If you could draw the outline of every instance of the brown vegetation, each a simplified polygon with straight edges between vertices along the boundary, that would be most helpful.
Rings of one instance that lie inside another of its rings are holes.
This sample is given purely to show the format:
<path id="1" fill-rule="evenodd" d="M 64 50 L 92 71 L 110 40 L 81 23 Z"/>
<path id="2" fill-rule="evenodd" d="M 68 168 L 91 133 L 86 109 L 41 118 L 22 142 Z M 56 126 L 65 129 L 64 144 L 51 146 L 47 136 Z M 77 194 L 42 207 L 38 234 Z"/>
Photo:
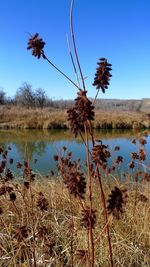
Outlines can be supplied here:
<path id="1" fill-rule="evenodd" d="M 68 128 L 67 118 L 67 114 L 65 109 L 61 110 L 52 108 L 28 108 L 17 106 L 2 105 L 0 108 L 0 128 L 3 129 L 19 129 L 17 128 L 24 129 L 64 129 Z M 150 123 L 149 119 L 146 114 L 137 112 L 129 111 L 125 111 L 105 110 L 95 110 L 95 120 L 93 123 L 93 127 L 96 129 L 120 129 L 125 128 L 123 129 L 142 128 L 150 128 Z"/>

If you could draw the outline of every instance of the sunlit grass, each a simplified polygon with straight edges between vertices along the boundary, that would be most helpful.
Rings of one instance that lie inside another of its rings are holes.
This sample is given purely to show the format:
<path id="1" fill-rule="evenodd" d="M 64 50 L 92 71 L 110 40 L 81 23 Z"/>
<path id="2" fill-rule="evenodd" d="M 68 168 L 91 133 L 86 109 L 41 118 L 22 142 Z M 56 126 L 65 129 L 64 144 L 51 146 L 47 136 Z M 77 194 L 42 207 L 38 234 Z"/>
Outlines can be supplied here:
<path id="1" fill-rule="evenodd" d="M 29 108 L 29 109 L 21 107 L 13 106 L 0 106 L 0 129 L 14 129 L 18 128 L 23 129 L 64 129 L 68 128 L 67 117 L 66 110 L 47 108 L 39 109 L 41 108 Z M 96 110 L 95 115 L 95 120 L 92 126 L 96 129 L 117 129 L 115 128 L 124 129 L 131 129 L 136 127 L 141 128 L 149 128 L 150 124 L 149 120 L 146 115 L 147 114 L 136 112 L 118 111 L 120 112 L 112 111 L 108 111 Z"/>
<path id="2" fill-rule="evenodd" d="M 77 256 L 77 250 L 87 250 L 87 239 L 86 232 L 80 224 L 80 206 L 78 200 L 70 197 L 66 188 L 60 178 L 55 180 L 48 180 L 44 178 L 33 182 L 28 190 L 23 184 L 16 182 L 9 183 L 9 186 L 12 186 L 16 195 L 16 201 L 10 201 L 8 194 L 1 196 L 0 202 L 2 211 L 0 217 L 0 251 L 1 255 L 0 266 L 31 266 L 33 262 L 33 249 L 35 249 L 35 255 L 37 266 L 49 266 L 53 263 L 56 266 L 70 266 L 71 258 L 71 252 L 75 266 L 86 266 L 86 258 L 84 263 Z M 123 184 L 118 180 L 104 183 L 105 194 L 106 198 L 114 186 L 124 187 L 125 185 L 128 189 L 128 197 L 126 209 L 120 220 L 115 219 L 110 214 L 109 221 L 113 253 L 115 266 L 127 266 L 148 267 L 150 263 L 150 240 L 149 233 L 150 229 L 149 222 L 149 214 L 150 210 L 149 199 L 150 191 L 148 183 L 139 184 L 137 195 L 137 203 L 134 215 L 133 211 L 135 196 L 135 187 L 134 183 L 127 183 Z M 109 266 L 107 241 L 102 214 L 103 210 L 100 197 L 97 191 L 97 183 L 95 180 L 94 187 L 94 204 L 97 208 L 97 220 L 94 232 L 95 244 L 95 266 Z M 48 204 L 47 210 L 40 209 L 38 205 L 39 192 L 42 192 Z M 27 232 L 25 236 L 19 232 L 22 226 L 26 226 Z M 144 202 L 140 197 L 142 193 L 148 199 Z"/>

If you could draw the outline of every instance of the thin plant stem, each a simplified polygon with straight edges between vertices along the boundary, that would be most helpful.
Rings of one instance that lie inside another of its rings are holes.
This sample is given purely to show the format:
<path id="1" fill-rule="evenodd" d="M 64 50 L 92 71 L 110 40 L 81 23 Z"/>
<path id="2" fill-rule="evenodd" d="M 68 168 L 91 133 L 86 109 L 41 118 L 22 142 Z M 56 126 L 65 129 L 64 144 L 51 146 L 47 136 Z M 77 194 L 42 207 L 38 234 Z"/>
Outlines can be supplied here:
<path id="1" fill-rule="evenodd" d="M 71 260 L 71 267 L 75 266 L 74 265 L 74 252 L 73 248 L 74 242 L 74 224 L 73 213 L 73 209 L 71 195 L 69 195 L 70 197 L 71 212 L 71 241 L 70 246 Z"/>
<path id="2" fill-rule="evenodd" d="M 62 71 L 55 65 L 50 61 L 44 53 L 43 51 L 43 53 L 44 59 L 47 60 L 48 63 L 53 67 L 62 75 L 73 84 L 76 88 L 80 89 L 80 87 L 73 81 L 72 80 L 71 78 L 70 78 Z"/>
<path id="3" fill-rule="evenodd" d="M 92 104 L 95 105 L 96 103 L 96 102 L 100 89 L 98 89 L 94 99 Z"/>
<path id="4" fill-rule="evenodd" d="M 79 59 L 76 47 L 75 36 L 74 36 L 73 21 L 73 14 L 74 0 L 71 1 L 70 14 L 70 29 L 72 40 L 74 51 L 78 66 L 82 82 L 84 91 L 86 88 L 85 89 L 85 84 L 83 75 Z"/>
<path id="5" fill-rule="evenodd" d="M 80 89 L 80 83 L 77 71 L 74 60 L 71 50 L 69 41 L 68 36 L 67 34 L 67 39 L 68 49 L 70 56 L 73 67 L 77 81 L 77 82 Z"/>
<path id="6" fill-rule="evenodd" d="M 90 166 L 89 149 L 89 143 L 87 129 L 86 125 L 84 124 L 85 133 L 86 145 L 86 149 L 87 165 L 88 176 L 89 188 L 89 194 L 90 210 L 90 216 L 91 218 L 92 210 L 92 180 Z M 91 219 L 90 221 L 89 235 L 90 237 L 91 253 L 91 267 L 95 266 L 94 265 L 94 244 L 93 235 L 93 231 L 91 223 Z"/>
<path id="7" fill-rule="evenodd" d="M 109 248 L 110 264 L 111 267 L 113 267 L 114 266 L 113 261 L 113 257 L 112 248 L 110 236 L 109 230 L 108 217 L 106 204 L 105 197 L 102 184 L 101 177 L 98 166 L 96 166 L 98 179 L 99 183 L 99 185 L 101 193 L 101 198 L 103 205 L 104 209 L 104 213 L 105 223 L 107 235 Z"/>

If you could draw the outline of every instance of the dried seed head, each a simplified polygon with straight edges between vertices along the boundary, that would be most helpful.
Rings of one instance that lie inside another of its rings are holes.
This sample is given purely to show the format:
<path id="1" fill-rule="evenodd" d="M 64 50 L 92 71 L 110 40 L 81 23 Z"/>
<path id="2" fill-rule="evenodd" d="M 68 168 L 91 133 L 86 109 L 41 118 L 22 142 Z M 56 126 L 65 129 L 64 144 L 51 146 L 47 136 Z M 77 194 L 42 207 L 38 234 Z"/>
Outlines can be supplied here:
<path id="1" fill-rule="evenodd" d="M 78 134 L 79 133 L 84 131 L 84 125 L 82 124 L 81 123 L 79 119 L 79 116 L 75 108 L 71 108 L 67 110 L 67 114 L 68 118 L 67 119 L 69 123 L 70 128 L 72 132 L 75 136 L 76 138 Z"/>
<path id="2" fill-rule="evenodd" d="M 28 46 L 27 49 L 31 49 L 32 51 L 32 55 L 38 58 L 38 59 L 42 56 L 44 59 L 45 57 L 43 49 L 45 45 L 45 42 L 43 42 L 42 38 L 40 38 L 38 33 L 34 34 L 36 35 L 30 37 L 28 42 Z"/>
<path id="3" fill-rule="evenodd" d="M 109 81 L 111 76 L 112 76 L 110 72 L 112 69 L 110 68 L 112 65 L 108 63 L 106 58 L 101 58 L 99 62 L 98 63 L 97 62 L 98 66 L 95 76 L 93 86 L 96 86 L 96 89 L 102 89 L 102 92 L 105 93 L 105 90 L 108 89 Z"/>
<path id="4" fill-rule="evenodd" d="M 54 155 L 54 160 L 57 161 L 58 161 L 59 158 L 58 155 Z"/>
<path id="5" fill-rule="evenodd" d="M 17 162 L 16 167 L 19 169 L 21 169 L 23 165 L 19 162 Z"/>
<path id="6" fill-rule="evenodd" d="M 114 150 L 117 151 L 121 150 L 120 149 L 120 147 L 119 146 L 115 146 Z"/>
<path id="7" fill-rule="evenodd" d="M 1 146 L 0 148 L 0 154 L 4 153 L 3 152 L 3 148 Z"/>
<path id="8" fill-rule="evenodd" d="M 39 192 L 39 195 L 37 201 L 37 207 L 39 207 L 41 211 L 47 211 L 48 207 L 48 203 L 46 198 L 44 196 L 42 192 Z"/>
<path id="9" fill-rule="evenodd" d="M 19 243 L 20 242 L 22 241 L 22 240 L 27 238 L 28 236 L 28 230 L 26 226 L 22 226 L 20 227 L 16 230 L 15 237 Z"/>
<path id="10" fill-rule="evenodd" d="M 3 184 L 0 188 L 0 195 L 5 195 L 3 194 L 9 193 L 13 191 L 13 187 L 8 186 L 4 185 Z"/>
<path id="11" fill-rule="evenodd" d="M 135 152 L 131 152 L 131 157 L 134 159 L 139 159 L 139 155 Z"/>
<path id="12" fill-rule="evenodd" d="M 85 178 L 83 174 L 83 173 L 76 171 L 71 171 L 64 180 L 65 183 L 67 188 L 68 188 L 70 194 L 74 195 L 75 197 L 79 196 L 80 198 L 84 198 L 85 191 L 86 189 L 86 185 Z"/>
<path id="13" fill-rule="evenodd" d="M 69 126 L 70 126 L 71 130 L 75 135 L 75 138 L 80 132 L 84 131 L 84 127 L 85 123 L 88 127 L 88 122 L 94 120 L 94 114 L 95 116 L 94 110 L 94 106 L 93 106 L 91 101 L 88 98 L 86 94 L 87 94 L 87 91 L 84 91 L 80 89 L 78 93 L 78 95 L 76 99 L 75 98 L 75 103 L 74 107 L 67 110 Z"/>
<path id="14" fill-rule="evenodd" d="M 54 253 L 54 247 L 56 244 L 55 240 L 53 239 L 55 238 L 52 238 L 50 239 L 45 242 L 44 243 L 44 254 L 48 256 L 48 257 L 53 255 Z"/>
<path id="15" fill-rule="evenodd" d="M 135 166 L 134 160 L 133 162 L 132 160 L 129 164 L 129 168 L 133 169 Z"/>
<path id="16" fill-rule="evenodd" d="M 11 169 L 6 169 L 5 178 L 6 181 L 11 180 L 14 178 L 14 177 L 11 171 L 9 170 Z"/>
<path id="17" fill-rule="evenodd" d="M 0 164 L 0 173 L 3 173 L 6 166 L 6 160 L 2 160 Z"/>
<path id="18" fill-rule="evenodd" d="M 94 120 L 94 115 L 95 115 L 94 111 L 94 107 L 92 103 L 88 98 L 87 95 L 87 91 L 84 91 L 80 89 L 78 93 L 77 93 L 78 95 L 76 99 L 75 100 L 75 109 L 77 110 L 78 114 L 79 117 L 81 122 L 82 122 L 83 125 L 84 123 L 85 122 L 89 120 L 90 121 Z"/>
<path id="19" fill-rule="evenodd" d="M 3 214 L 3 210 L 1 206 L 0 207 L 0 215 Z"/>
<path id="20" fill-rule="evenodd" d="M 148 173 L 142 173 L 142 180 L 145 181 L 150 182 L 150 174 Z"/>
<path id="21" fill-rule="evenodd" d="M 123 157 L 122 156 L 118 156 L 116 160 L 116 164 L 119 164 L 123 162 Z"/>
<path id="22" fill-rule="evenodd" d="M 140 137 L 142 138 L 139 138 L 139 143 L 143 146 L 148 143 L 147 142 L 144 138 Z"/>
<path id="23" fill-rule="evenodd" d="M 93 147 L 92 152 L 92 160 L 96 163 L 98 163 L 103 166 L 105 164 L 106 164 L 108 159 L 111 155 L 108 149 L 107 150 L 108 146 L 101 144 L 102 145 L 97 145 Z"/>
<path id="24" fill-rule="evenodd" d="M 81 211 L 81 226 L 86 227 L 84 228 L 89 229 L 90 227 L 95 228 L 96 220 L 96 210 L 90 210 L 90 207 L 87 207 Z"/>
<path id="25" fill-rule="evenodd" d="M 30 183 L 27 181 L 24 181 L 24 185 L 28 190 L 30 186 Z"/>
<path id="26" fill-rule="evenodd" d="M 16 194 L 13 192 L 12 191 L 9 195 L 10 199 L 10 201 L 14 202 L 16 199 Z"/>
<path id="27" fill-rule="evenodd" d="M 40 226 L 38 229 L 38 233 L 37 233 L 40 239 L 44 239 L 46 236 L 48 232 L 48 228 L 47 230 L 46 226 Z"/>
<path id="28" fill-rule="evenodd" d="M 148 199 L 145 195 L 141 194 L 138 196 L 138 200 L 142 202 L 146 202 L 145 203 L 149 201 L 149 197 Z"/>
<path id="29" fill-rule="evenodd" d="M 122 190 L 115 186 L 114 190 L 111 191 L 111 194 L 109 194 L 108 204 L 107 206 L 107 210 L 109 214 L 112 213 L 116 219 L 119 219 L 120 217 L 120 213 L 123 213 L 123 209 L 126 203 L 127 195 L 127 191 L 126 189 L 122 189 Z"/>
<path id="30" fill-rule="evenodd" d="M 143 161 L 145 161 L 146 157 L 146 154 L 143 148 L 140 148 L 139 151 L 139 159 Z"/>

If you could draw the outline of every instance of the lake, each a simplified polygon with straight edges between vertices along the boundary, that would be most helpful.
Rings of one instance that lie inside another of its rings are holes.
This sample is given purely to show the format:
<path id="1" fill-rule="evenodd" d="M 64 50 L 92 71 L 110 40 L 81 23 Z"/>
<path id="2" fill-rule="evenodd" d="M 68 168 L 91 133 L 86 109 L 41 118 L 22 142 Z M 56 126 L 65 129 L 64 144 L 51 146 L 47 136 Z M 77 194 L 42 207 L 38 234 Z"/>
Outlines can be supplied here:
<path id="1" fill-rule="evenodd" d="M 80 138 L 75 139 L 72 135 L 69 130 L 0 130 L 0 145 L 4 148 L 11 147 L 11 150 L 9 151 L 8 158 L 13 158 L 14 160 L 13 165 L 8 164 L 8 168 L 10 168 L 13 172 L 17 172 L 16 163 L 19 162 L 23 163 L 24 160 L 30 160 L 31 167 L 34 171 L 45 175 L 49 174 L 51 170 L 56 171 L 56 163 L 52 157 L 58 153 L 61 153 L 63 146 L 67 147 L 68 152 L 71 151 L 74 159 L 80 158 L 83 163 L 85 162 L 85 148 Z M 111 152 L 112 157 L 110 161 L 116 159 L 118 155 L 123 156 L 124 160 L 119 169 L 125 171 L 129 170 L 129 163 L 131 159 L 130 152 L 138 152 L 139 147 L 139 143 L 135 144 L 131 143 L 134 137 L 134 130 L 98 130 L 94 132 L 97 139 L 101 139 L 105 145 L 108 145 Z M 150 155 L 150 139 L 148 136 L 147 141 L 145 147 L 148 158 Z M 114 151 L 115 146 L 120 146 L 120 151 Z M 91 140 L 90 145 L 91 147 Z"/>

